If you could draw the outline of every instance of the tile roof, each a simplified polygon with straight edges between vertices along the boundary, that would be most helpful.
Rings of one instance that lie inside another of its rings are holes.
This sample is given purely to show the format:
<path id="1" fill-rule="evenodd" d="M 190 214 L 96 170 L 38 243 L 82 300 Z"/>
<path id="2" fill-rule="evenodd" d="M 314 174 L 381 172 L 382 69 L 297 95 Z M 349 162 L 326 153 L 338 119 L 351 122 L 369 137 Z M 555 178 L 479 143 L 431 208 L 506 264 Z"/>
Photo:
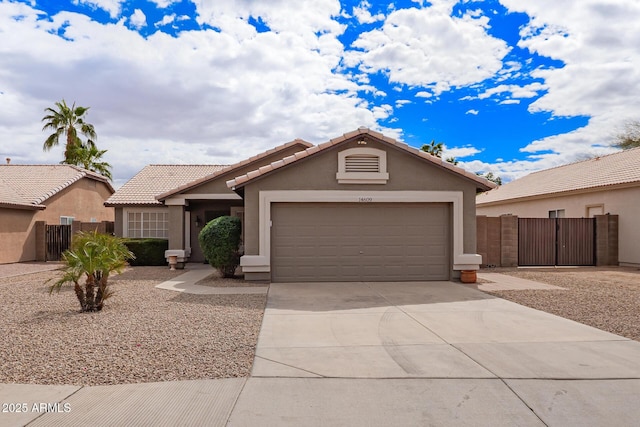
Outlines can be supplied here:
<path id="1" fill-rule="evenodd" d="M 301 139 L 296 139 L 289 142 L 273 148 L 232 165 L 228 166 L 223 169 L 214 172 L 206 176 L 172 189 L 157 196 L 157 200 L 163 200 L 175 194 L 186 191 L 197 186 L 247 165 L 260 160 L 285 149 L 299 145 L 301 150 L 311 147 L 314 145 Z"/>
<path id="2" fill-rule="evenodd" d="M 105 203 L 106 206 L 137 205 L 155 205 L 162 206 L 163 204 L 156 199 L 157 196 L 168 191 L 181 186 L 210 175 L 228 167 L 224 165 L 148 165 L 139 172 L 112 195 Z"/>
<path id="3" fill-rule="evenodd" d="M 0 205 L 7 207 L 12 207 L 26 209 L 45 209 L 44 202 L 51 197 L 83 178 L 93 179 L 105 183 L 112 193 L 114 190 L 107 178 L 95 173 L 76 166 L 66 165 L 36 165 L 4 164 L 0 167 Z"/>
<path id="4" fill-rule="evenodd" d="M 231 188 L 242 186 L 254 179 L 287 165 L 330 148 L 347 140 L 362 135 L 368 135 L 415 155 L 438 166 L 463 176 L 475 182 L 480 190 L 488 190 L 495 187 L 495 184 L 487 180 L 450 163 L 440 158 L 424 152 L 420 150 L 371 130 L 367 128 L 360 128 L 342 136 L 321 144 L 311 147 L 280 160 L 267 165 L 231 180 L 227 181 L 227 185 Z"/>
<path id="5" fill-rule="evenodd" d="M 476 205 L 497 204 L 502 202 L 539 196 L 552 195 L 569 192 L 602 189 L 614 186 L 640 184 L 640 147 L 611 154 L 532 173 L 522 178 L 515 180 L 486 193 L 477 195 Z"/>

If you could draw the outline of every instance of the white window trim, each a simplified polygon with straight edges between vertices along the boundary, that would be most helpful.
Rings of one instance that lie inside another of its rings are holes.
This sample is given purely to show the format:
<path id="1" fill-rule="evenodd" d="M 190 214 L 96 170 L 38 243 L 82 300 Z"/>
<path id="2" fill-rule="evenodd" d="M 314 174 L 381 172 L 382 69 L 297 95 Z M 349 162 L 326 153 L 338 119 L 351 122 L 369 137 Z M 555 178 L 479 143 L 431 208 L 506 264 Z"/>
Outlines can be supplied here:
<path id="1" fill-rule="evenodd" d="M 71 225 L 75 219 L 75 217 L 71 216 L 67 216 L 61 215 L 60 218 L 60 222 L 58 222 L 62 225 Z M 63 221 L 64 218 L 64 223 Z"/>
<path id="2" fill-rule="evenodd" d="M 329 190 L 322 191 L 304 190 L 292 191 L 260 191 L 259 196 L 259 255 L 242 255 L 241 266 L 244 272 L 270 272 L 271 242 L 271 204 L 282 202 L 295 202 L 362 203 L 452 203 L 453 235 L 453 270 L 477 270 L 482 263 L 482 257 L 478 254 L 465 254 L 463 250 L 463 226 L 464 222 L 463 201 L 463 192 L 459 191 L 351 191 Z"/>
<path id="3" fill-rule="evenodd" d="M 386 184 L 389 178 L 387 171 L 387 160 L 386 151 L 368 147 L 357 147 L 338 152 L 338 171 L 336 174 L 336 178 L 340 184 Z M 346 172 L 346 157 L 352 155 L 365 155 L 378 157 L 379 161 L 379 172 Z"/>
<path id="4" fill-rule="evenodd" d="M 139 208 L 129 208 L 123 209 L 123 219 L 122 217 L 123 225 L 123 237 L 127 238 L 131 236 L 129 236 L 128 223 L 128 214 L 131 213 L 168 213 L 168 210 L 165 208 L 146 208 L 143 207 Z M 167 233 L 169 230 L 167 228 Z M 166 239 L 168 240 L 168 236 Z"/>

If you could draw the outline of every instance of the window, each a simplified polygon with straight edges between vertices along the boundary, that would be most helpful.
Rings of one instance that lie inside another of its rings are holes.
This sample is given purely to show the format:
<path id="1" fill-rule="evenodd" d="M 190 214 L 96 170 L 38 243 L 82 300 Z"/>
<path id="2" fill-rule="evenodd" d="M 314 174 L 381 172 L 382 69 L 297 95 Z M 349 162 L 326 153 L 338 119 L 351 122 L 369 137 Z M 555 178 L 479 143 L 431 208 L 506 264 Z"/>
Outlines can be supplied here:
<path id="1" fill-rule="evenodd" d="M 340 184 L 385 184 L 388 180 L 386 152 L 378 149 L 362 147 L 344 150 L 338 153 L 338 170 L 336 178 Z"/>
<path id="2" fill-rule="evenodd" d="M 127 212 L 126 220 L 127 230 L 127 237 L 140 238 L 152 237 L 159 238 L 168 238 L 168 212 L 149 212 L 139 211 L 137 212 Z"/>
<path id="3" fill-rule="evenodd" d="M 560 209 L 556 210 L 550 210 L 549 213 L 549 218 L 564 218 L 565 216 L 565 210 L 563 209 Z"/>
<path id="4" fill-rule="evenodd" d="M 61 216 L 60 219 L 60 224 L 63 225 L 72 225 L 73 222 L 75 218 L 70 216 Z"/>

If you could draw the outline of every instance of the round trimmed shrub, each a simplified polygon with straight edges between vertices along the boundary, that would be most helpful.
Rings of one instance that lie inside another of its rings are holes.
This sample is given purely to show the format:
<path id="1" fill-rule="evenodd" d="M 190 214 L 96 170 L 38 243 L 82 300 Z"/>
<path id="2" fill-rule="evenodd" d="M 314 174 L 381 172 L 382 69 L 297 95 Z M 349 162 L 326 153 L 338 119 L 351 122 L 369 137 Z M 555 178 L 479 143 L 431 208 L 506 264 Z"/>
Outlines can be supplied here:
<path id="1" fill-rule="evenodd" d="M 241 238 L 241 223 L 239 217 L 225 216 L 221 216 L 211 221 L 205 225 L 199 234 L 198 239 L 205 257 L 210 265 L 217 269 L 224 277 L 233 277 L 236 269 L 239 265 L 240 256 L 239 249 Z"/>

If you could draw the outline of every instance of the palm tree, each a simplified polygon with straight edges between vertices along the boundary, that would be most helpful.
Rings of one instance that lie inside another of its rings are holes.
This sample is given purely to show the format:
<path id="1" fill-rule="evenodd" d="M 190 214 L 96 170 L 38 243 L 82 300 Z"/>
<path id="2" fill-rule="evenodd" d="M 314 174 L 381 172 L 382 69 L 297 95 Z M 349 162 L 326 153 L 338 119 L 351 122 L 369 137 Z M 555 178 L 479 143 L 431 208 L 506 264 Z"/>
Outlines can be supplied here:
<path id="1" fill-rule="evenodd" d="M 81 145 L 79 146 L 74 146 L 69 159 L 65 159 L 62 163 L 71 164 L 83 167 L 83 168 L 100 174 L 111 180 L 112 176 L 110 170 L 112 166 L 108 163 L 100 160 L 107 150 L 100 150 L 90 140 L 88 146 Z"/>
<path id="2" fill-rule="evenodd" d="M 442 156 L 443 148 L 443 144 L 442 142 L 436 143 L 434 139 L 429 143 L 431 144 L 426 144 L 421 147 L 421 150 L 437 157 L 441 157 Z"/>
<path id="3" fill-rule="evenodd" d="M 62 270 L 63 276 L 48 289 L 50 294 L 55 290 L 59 291 L 65 283 L 73 284 L 76 296 L 81 306 L 81 312 L 90 312 L 101 311 L 105 300 L 113 295 L 108 286 L 108 278 L 112 272 L 122 272 L 127 265 L 126 259 L 136 258 L 128 249 L 120 238 L 105 234 L 96 232 L 79 232 L 73 237 L 71 248 L 63 253 L 64 266 Z M 85 284 L 81 284 L 83 277 Z"/>
<path id="4" fill-rule="evenodd" d="M 59 144 L 60 137 L 64 135 L 66 137 L 65 152 L 65 163 L 74 164 L 68 162 L 72 159 L 74 147 L 84 145 L 79 137 L 78 132 L 87 137 L 87 144 L 89 147 L 95 145 L 94 141 L 97 137 L 94 127 L 90 124 L 85 122 L 83 118 L 90 107 L 76 107 L 74 103 L 70 108 L 64 100 L 55 103 L 57 110 L 52 108 L 45 108 L 47 115 L 41 120 L 45 123 L 42 130 L 45 131 L 51 130 L 54 132 L 45 140 L 42 150 L 47 151 Z"/>

